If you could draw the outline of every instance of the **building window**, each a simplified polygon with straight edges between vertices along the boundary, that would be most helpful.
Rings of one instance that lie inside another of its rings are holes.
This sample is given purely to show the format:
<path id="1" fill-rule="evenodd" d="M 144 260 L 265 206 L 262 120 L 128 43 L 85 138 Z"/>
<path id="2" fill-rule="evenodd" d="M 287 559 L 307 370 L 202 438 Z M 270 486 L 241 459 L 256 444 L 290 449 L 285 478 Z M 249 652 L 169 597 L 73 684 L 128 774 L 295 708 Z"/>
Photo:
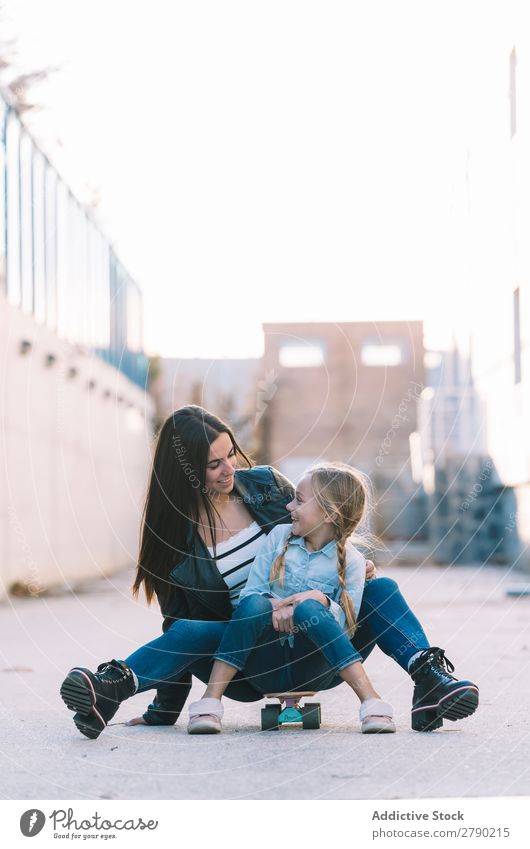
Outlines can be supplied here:
<path id="1" fill-rule="evenodd" d="M 66 187 L 59 179 L 57 183 L 55 217 L 56 215 L 56 296 L 57 318 L 57 333 L 61 338 L 66 339 L 68 331 L 67 314 L 68 284 L 69 277 L 68 262 L 68 252 L 67 247 L 69 238 L 68 227 L 68 199 Z"/>
<path id="2" fill-rule="evenodd" d="M 137 285 L 129 278 L 127 286 L 127 299 L 126 308 L 127 330 L 127 350 L 137 353 L 142 352 L 142 306 L 141 293 Z"/>
<path id="3" fill-rule="evenodd" d="M 45 168 L 45 253 L 46 323 L 48 328 L 55 331 L 57 327 L 57 200 L 57 176 L 52 168 L 46 163 Z"/>
<path id="4" fill-rule="evenodd" d="M 26 133 L 22 133 L 20 144 L 20 263 L 21 277 L 21 306 L 24 311 L 31 314 L 34 310 L 34 268 L 33 245 L 33 146 L 30 138 Z"/>
<path id="5" fill-rule="evenodd" d="M 324 343 L 319 340 L 312 340 L 310 341 L 290 342 L 282 345 L 279 352 L 279 362 L 281 366 L 285 368 L 318 367 L 324 365 Z"/>
<path id="6" fill-rule="evenodd" d="M 96 296 L 98 321 L 97 332 L 97 346 L 99 350 L 107 352 L 107 358 L 110 344 L 111 310 L 110 279 L 110 253 L 108 245 L 101 236 L 98 244 L 100 245 L 97 278 L 97 292 Z"/>
<path id="7" fill-rule="evenodd" d="M 20 126 L 16 117 L 12 112 L 9 117 L 6 132 L 7 208 L 7 290 L 9 303 L 20 307 L 21 299 L 20 256 L 20 178 L 19 174 L 20 162 Z"/>
<path id="8" fill-rule="evenodd" d="M 375 341 L 370 340 L 363 343 L 361 351 L 361 361 L 364 366 L 373 367 L 391 367 L 400 365 L 404 362 L 403 347 L 401 344 Z"/>
<path id="9" fill-rule="evenodd" d="M 516 100 L 516 66 L 517 62 L 515 46 L 510 55 L 510 74 L 509 89 L 510 111 L 510 134 L 512 138 L 515 135 L 517 127 L 517 118 L 516 109 L 517 105 Z"/>
<path id="10" fill-rule="evenodd" d="M 33 162 L 33 245 L 34 267 L 34 310 L 35 318 L 39 323 L 44 323 L 46 319 L 46 278 L 45 245 L 46 236 L 45 231 L 45 183 L 44 158 L 39 152 L 35 150 Z"/>
<path id="11" fill-rule="evenodd" d="M 5 240 L 7 235 L 5 225 L 6 218 L 5 209 L 6 185 L 5 181 L 7 164 L 5 154 L 5 145 L 4 141 L 6 132 L 7 108 L 0 96 L 0 132 L 1 136 L 0 147 L 0 225 L 1 229 L 0 238 L 0 290 L 7 292 L 6 283 L 6 255 L 7 249 Z"/>
<path id="12" fill-rule="evenodd" d="M 520 289 L 516 288 L 514 292 L 514 375 L 515 384 L 521 383 L 521 339 L 520 316 Z"/>

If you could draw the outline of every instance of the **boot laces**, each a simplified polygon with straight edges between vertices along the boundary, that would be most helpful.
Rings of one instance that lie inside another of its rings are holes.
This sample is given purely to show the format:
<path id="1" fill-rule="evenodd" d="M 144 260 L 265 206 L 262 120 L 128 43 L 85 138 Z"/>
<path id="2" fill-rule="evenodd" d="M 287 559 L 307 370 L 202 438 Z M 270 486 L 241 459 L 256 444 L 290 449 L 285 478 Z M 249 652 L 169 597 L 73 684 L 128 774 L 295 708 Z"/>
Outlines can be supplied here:
<path id="1" fill-rule="evenodd" d="M 115 660 L 111 660 L 111 661 L 100 664 L 97 669 L 97 672 L 100 677 L 112 681 L 123 680 L 129 675 L 129 670 L 125 669 Z"/>
<path id="2" fill-rule="evenodd" d="M 437 665 L 449 673 L 454 673 L 455 668 L 451 661 L 445 656 L 445 652 L 442 648 L 434 647 L 429 649 L 425 656 L 425 662 L 428 663 L 429 661 Z"/>

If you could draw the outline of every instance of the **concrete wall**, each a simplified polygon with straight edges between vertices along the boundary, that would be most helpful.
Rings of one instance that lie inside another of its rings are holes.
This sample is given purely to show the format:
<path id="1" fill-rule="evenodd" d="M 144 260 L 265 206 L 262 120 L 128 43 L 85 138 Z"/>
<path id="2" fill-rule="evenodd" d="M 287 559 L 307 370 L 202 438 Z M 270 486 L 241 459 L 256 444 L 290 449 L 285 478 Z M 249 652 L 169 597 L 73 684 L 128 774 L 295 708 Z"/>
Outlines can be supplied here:
<path id="1" fill-rule="evenodd" d="M 0 297 L 0 597 L 17 588 L 33 592 L 56 585 L 74 583 L 85 578 L 114 571 L 136 559 L 140 512 L 147 481 L 152 441 L 151 418 L 154 410 L 150 398 L 111 366 L 62 341 Z M 20 350 L 24 342 L 29 343 L 25 355 Z"/>

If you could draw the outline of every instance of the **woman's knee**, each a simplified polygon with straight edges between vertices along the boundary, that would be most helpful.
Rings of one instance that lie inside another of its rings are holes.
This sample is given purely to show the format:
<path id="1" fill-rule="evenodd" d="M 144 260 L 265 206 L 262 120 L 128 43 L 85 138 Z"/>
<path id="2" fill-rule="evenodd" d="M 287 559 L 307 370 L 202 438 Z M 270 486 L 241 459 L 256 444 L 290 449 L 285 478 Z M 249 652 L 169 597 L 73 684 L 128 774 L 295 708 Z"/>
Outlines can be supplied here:
<path id="1" fill-rule="evenodd" d="M 400 593 L 399 587 L 397 583 L 394 579 L 387 577 L 379 577 L 366 582 L 363 594 L 363 599 L 382 598 L 387 598 L 397 593 Z"/>
<path id="2" fill-rule="evenodd" d="M 202 633 L 203 631 L 211 629 L 212 624 L 218 624 L 205 620 L 199 620 L 179 619 L 174 621 L 171 625 L 165 632 L 166 635 L 181 634 L 184 632 Z"/>
<path id="3" fill-rule="evenodd" d="M 165 642 L 171 643 L 175 650 L 178 650 L 180 646 L 199 645 L 207 644 L 215 646 L 219 643 L 223 636 L 227 623 L 202 620 L 189 620 L 183 619 L 175 621 L 160 639 Z"/>

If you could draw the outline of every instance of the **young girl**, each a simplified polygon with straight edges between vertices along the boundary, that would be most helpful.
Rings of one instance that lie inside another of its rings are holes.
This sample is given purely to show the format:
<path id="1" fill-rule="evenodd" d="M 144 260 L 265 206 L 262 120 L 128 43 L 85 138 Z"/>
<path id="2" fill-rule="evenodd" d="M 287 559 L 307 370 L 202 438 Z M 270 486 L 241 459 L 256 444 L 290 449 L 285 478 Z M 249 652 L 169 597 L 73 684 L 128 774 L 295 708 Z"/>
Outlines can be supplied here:
<path id="1" fill-rule="evenodd" d="M 293 525 L 278 525 L 266 537 L 257 553 L 245 588 L 241 593 L 238 605 L 214 656 L 215 662 L 203 698 L 190 705 L 189 733 L 215 733 L 221 731 L 222 696 L 239 669 L 243 670 L 247 680 L 261 693 L 324 688 L 337 675 L 349 684 L 361 701 L 360 714 L 363 733 L 395 732 L 392 707 L 379 698 L 363 668 L 360 655 L 350 641 L 355 630 L 365 581 L 365 561 L 349 539 L 363 518 L 367 503 L 367 488 L 362 476 L 353 468 L 343 464 L 323 464 L 310 469 L 299 482 L 294 499 L 287 505 Z"/>

